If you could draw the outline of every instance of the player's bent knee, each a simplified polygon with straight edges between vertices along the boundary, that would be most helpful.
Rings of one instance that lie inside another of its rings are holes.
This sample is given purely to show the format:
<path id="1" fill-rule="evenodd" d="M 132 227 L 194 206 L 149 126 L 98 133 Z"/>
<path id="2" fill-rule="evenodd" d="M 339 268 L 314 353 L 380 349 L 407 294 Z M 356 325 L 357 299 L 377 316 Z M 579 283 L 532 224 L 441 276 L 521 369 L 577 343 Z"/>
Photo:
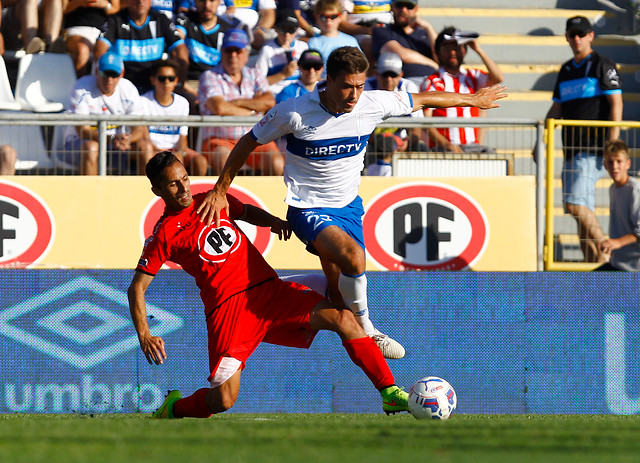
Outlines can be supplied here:
<path id="1" fill-rule="evenodd" d="M 219 387 L 208 391 L 206 398 L 207 405 L 210 411 L 215 414 L 224 412 L 232 408 L 237 398 L 237 393 Z"/>

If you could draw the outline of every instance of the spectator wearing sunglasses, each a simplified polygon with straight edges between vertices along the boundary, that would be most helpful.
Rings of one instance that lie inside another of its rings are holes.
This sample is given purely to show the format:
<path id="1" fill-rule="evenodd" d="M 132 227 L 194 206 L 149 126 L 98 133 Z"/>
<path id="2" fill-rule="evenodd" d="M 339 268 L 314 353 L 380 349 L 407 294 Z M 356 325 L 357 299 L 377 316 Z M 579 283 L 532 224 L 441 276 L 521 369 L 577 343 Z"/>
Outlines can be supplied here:
<path id="1" fill-rule="evenodd" d="M 179 68 L 177 63 L 173 60 L 164 60 L 154 64 L 150 79 L 153 89 L 141 96 L 145 115 L 154 116 L 188 116 L 190 111 L 188 100 L 175 92 L 178 83 L 177 74 Z M 208 167 L 207 159 L 197 152 L 188 147 L 188 125 L 181 125 L 153 124 L 149 126 L 149 140 L 153 146 L 153 152 L 164 151 L 170 151 L 179 158 L 191 175 L 199 176 L 206 175 Z"/>
<path id="2" fill-rule="evenodd" d="M 314 10 L 317 24 L 321 31 L 321 35 L 309 39 L 308 44 L 309 48 L 317 50 L 321 53 L 325 61 L 325 65 L 328 58 L 332 51 L 343 46 L 352 46 L 361 49 L 356 38 L 343 32 L 339 32 L 339 26 L 345 19 L 344 11 L 340 0 L 318 0 Z M 323 78 L 325 74 L 323 71 Z"/>
<path id="3" fill-rule="evenodd" d="M 478 33 L 461 31 L 451 26 L 443 29 L 435 40 L 435 49 L 440 65 L 438 71 L 424 79 L 420 91 L 445 91 L 470 94 L 476 93 L 479 89 L 500 83 L 504 78 L 503 74 L 499 67 L 481 47 L 477 39 Z M 430 147 L 438 151 L 442 151 L 458 153 L 466 152 L 481 153 L 494 153 L 495 149 L 482 145 L 484 132 L 476 127 L 449 127 L 445 128 L 428 128 Z M 467 118 L 483 117 L 485 113 L 477 108 L 429 108 L 424 111 L 426 117 Z M 479 56 L 486 67 L 487 71 L 464 67 L 463 64 L 469 48 Z"/>
<path id="4" fill-rule="evenodd" d="M 277 36 L 264 45 L 258 55 L 255 66 L 260 72 L 267 76 L 271 91 L 276 97 L 282 89 L 296 80 L 300 75 L 298 68 L 298 60 L 301 55 L 309 47 L 305 41 L 296 39 L 297 32 L 299 28 L 299 22 L 294 10 L 290 9 L 278 9 L 275 27 Z"/>
<path id="5" fill-rule="evenodd" d="M 434 59 L 435 54 L 434 49 L 435 40 L 437 33 L 431 24 L 418 16 L 417 0 L 394 0 L 391 5 L 391 10 L 394 20 L 393 24 L 377 27 L 372 30 L 372 45 L 373 57 L 377 60 L 381 53 L 390 52 L 398 54 L 403 62 L 404 77 L 414 81 L 419 85 L 424 77 L 433 73 L 438 66 Z"/>
<path id="6" fill-rule="evenodd" d="M 308 93 L 314 90 L 317 83 L 320 79 L 324 68 L 324 62 L 321 53 L 316 50 L 310 49 L 303 52 L 298 61 L 298 65 L 300 70 L 300 76 L 298 80 L 284 88 L 276 97 L 276 103 Z"/>
<path id="7" fill-rule="evenodd" d="M 417 84 L 410 80 L 403 78 L 402 61 L 399 55 L 391 52 L 387 52 L 380 55 L 376 64 L 375 75 L 366 79 L 364 90 L 382 90 L 396 92 L 418 93 L 419 89 Z M 408 131 L 403 128 L 377 128 L 374 133 L 393 136 L 396 143 L 394 150 L 401 151 L 426 151 L 426 145 L 421 139 L 421 129 L 415 128 Z M 424 115 L 422 111 L 415 111 L 406 117 L 422 118 Z"/>
<path id="8" fill-rule="evenodd" d="M 591 46 L 595 36 L 593 29 L 588 19 L 582 15 L 567 19 L 565 37 L 573 53 L 573 58 L 561 66 L 553 95 L 553 103 L 546 117 L 579 120 L 598 120 L 621 121 L 623 112 L 622 83 L 614 61 L 593 50 Z M 581 246 L 586 263 L 603 261 L 605 257 L 598 249 L 598 242 L 604 239 L 603 232 L 594 212 L 595 200 L 595 184 L 606 172 L 603 163 L 603 149 L 606 141 L 618 139 L 620 131 L 619 127 L 612 127 L 608 129 L 583 127 L 563 127 L 564 162 L 562 176 L 563 200 L 565 211 L 573 216 L 577 222 Z"/>
<path id="9" fill-rule="evenodd" d="M 142 115 L 142 105 L 138 91 L 130 81 L 123 77 L 125 71 L 122 57 L 108 51 L 98 59 L 97 73 L 84 76 L 77 80 L 70 97 L 69 112 L 76 114 L 85 114 Z M 146 126 L 136 126 L 131 128 L 109 124 L 106 131 L 108 139 L 107 153 L 108 157 L 107 162 L 109 168 L 122 174 L 137 172 L 144 175 L 146 162 L 152 157 L 153 153 Z M 80 173 L 84 175 L 98 175 L 99 135 L 96 125 L 68 126 L 65 136 L 65 149 L 61 160 L 68 164 L 78 166 Z"/>

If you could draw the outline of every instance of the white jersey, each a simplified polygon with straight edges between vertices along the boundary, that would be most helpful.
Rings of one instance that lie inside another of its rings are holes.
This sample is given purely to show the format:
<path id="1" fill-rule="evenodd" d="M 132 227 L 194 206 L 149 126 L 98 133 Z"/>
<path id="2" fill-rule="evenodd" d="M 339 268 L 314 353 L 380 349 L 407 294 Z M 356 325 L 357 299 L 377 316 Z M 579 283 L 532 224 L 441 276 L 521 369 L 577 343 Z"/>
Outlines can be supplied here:
<path id="1" fill-rule="evenodd" d="M 273 39 L 262 47 L 258 55 L 255 66 L 262 74 L 268 77 L 275 74 L 279 73 L 289 62 L 287 58 L 287 51 L 277 43 L 277 39 Z M 270 90 L 275 97 L 285 87 L 297 80 L 300 76 L 300 72 L 298 69 L 290 76 L 275 83 L 270 86 Z M 294 40 L 291 44 L 289 51 L 293 60 L 297 61 L 303 52 L 308 49 L 307 42 L 300 40 Z"/>
<path id="2" fill-rule="evenodd" d="M 290 99 L 274 106 L 252 130 L 251 134 L 262 145 L 287 134 L 284 178 L 287 188 L 286 203 L 297 208 L 328 207 L 337 208 L 346 206 L 357 197 L 368 138 L 378 123 L 390 117 L 407 115 L 412 111 L 413 101 L 407 92 L 364 91 L 352 112 L 332 115 L 320 102 L 318 85 L 315 90 L 299 97 Z"/>
<path id="3" fill-rule="evenodd" d="M 170 105 L 166 106 L 161 105 L 155 98 L 155 91 L 152 90 L 141 96 L 145 115 L 158 116 L 189 116 L 189 103 L 182 95 L 173 94 L 173 101 Z M 156 148 L 163 150 L 170 150 L 176 147 L 179 141 L 181 135 L 188 136 L 188 126 L 150 125 L 149 130 L 150 140 Z"/>
<path id="4" fill-rule="evenodd" d="M 99 88 L 98 88 L 95 75 L 86 75 L 77 80 L 75 85 L 71 93 L 68 110 L 75 114 L 109 114 L 120 115 L 124 114 L 135 115 L 143 115 L 139 94 L 135 86 L 127 79 L 121 78 L 117 85 L 113 94 L 109 96 L 103 94 Z M 121 127 L 109 125 L 107 128 L 107 135 L 116 135 L 123 131 Z M 71 136 L 78 137 L 77 132 L 75 127 L 68 127 L 64 138 Z"/>

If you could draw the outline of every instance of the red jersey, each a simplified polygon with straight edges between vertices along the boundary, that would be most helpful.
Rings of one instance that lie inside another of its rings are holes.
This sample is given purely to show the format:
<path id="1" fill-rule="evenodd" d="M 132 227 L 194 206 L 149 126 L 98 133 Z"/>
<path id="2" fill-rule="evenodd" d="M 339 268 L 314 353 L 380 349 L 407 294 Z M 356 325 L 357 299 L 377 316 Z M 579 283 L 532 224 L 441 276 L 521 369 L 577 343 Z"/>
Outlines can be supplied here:
<path id="1" fill-rule="evenodd" d="M 165 261 L 170 260 L 181 265 L 184 270 L 195 278 L 208 316 L 212 310 L 231 296 L 272 278 L 276 278 L 277 274 L 235 223 L 234 219 L 240 216 L 244 211 L 244 204 L 231 195 L 227 195 L 230 208 L 230 218 L 222 209 L 220 227 L 206 226 L 199 218 L 196 211 L 206 194 L 202 193 L 194 196 L 192 204 L 183 210 L 172 212 L 166 211 L 158 221 L 151 236 L 146 240 L 143 251 L 136 270 L 152 275 L 157 273 Z"/>
<path id="2" fill-rule="evenodd" d="M 450 74 L 441 68 L 435 73 L 425 78 L 421 86 L 420 91 L 444 91 L 453 92 L 461 94 L 475 94 L 479 89 L 487 86 L 488 77 L 488 73 L 475 69 L 468 69 L 460 67 L 459 72 L 454 75 Z M 464 145 L 478 142 L 478 129 L 471 127 L 451 127 L 449 128 L 438 128 L 437 130 L 452 143 L 459 145 Z M 479 109 L 474 107 L 452 107 L 448 108 L 433 108 L 433 117 L 449 117 L 453 118 L 474 117 L 479 117 Z"/>

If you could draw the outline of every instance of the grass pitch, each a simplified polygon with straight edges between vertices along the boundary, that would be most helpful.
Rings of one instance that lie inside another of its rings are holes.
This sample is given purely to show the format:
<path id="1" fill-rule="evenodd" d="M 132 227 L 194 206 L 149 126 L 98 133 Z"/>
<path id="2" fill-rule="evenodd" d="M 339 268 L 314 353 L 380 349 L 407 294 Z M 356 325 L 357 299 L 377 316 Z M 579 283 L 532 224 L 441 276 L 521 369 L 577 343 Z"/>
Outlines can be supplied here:
<path id="1" fill-rule="evenodd" d="M 528 415 L 454 415 L 448 422 L 419 421 L 407 414 L 391 416 L 364 414 L 223 414 L 210 419 L 152 420 L 146 415 L 28 415 L 0 415 L 0 462 L 119 462 L 230 462 L 235 463 L 340 462 L 392 463 L 436 460 L 440 462 L 637 462 L 640 457 L 640 416 Z"/>

